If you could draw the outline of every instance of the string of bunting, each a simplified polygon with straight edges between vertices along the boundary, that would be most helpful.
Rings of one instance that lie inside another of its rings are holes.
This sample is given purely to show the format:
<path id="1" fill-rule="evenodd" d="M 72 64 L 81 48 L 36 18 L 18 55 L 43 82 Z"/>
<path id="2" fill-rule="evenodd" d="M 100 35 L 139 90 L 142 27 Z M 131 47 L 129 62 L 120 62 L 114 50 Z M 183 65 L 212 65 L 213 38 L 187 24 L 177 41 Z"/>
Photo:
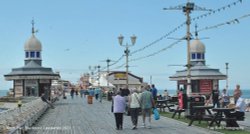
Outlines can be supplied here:
<path id="1" fill-rule="evenodd" d="M 185 25 L 186 23 L 184 22 L 166 34 L 157 39 L 149 44 L 145 46 L 144 47 L 131 52 L 131 56 L 132 55 L 138 52 L 142 51 L 147 48 L 161 41 L 162 40 L 175 32 Z M 238 0 L 236 1 L 231 3 L 215 10 L 213 10 L 209 12 L 196 17 L 192 18 L 192 21 L 204 18 L 208 16 L 224 10 L 231 8 L 232 6 L 236 6 L 237 4 L 242 3 L 243 0 Z M 200 32 L 206 30 L 217 28 L 224 25 L 239 23 L 239 20 L 244 18 L 249 17 L 249 14 L 243 16 L 224 23 L 222 23 L 212 26 L 203 28 L 197 31 Z M 140 57 L 129 60 L 131 61 L 136 61 L 147 58 L 153 56 L 154 56 L 168 49 L 181 42 L 179 39 L 178 41 L 177 41 L 162 49 L 158 51 L 145 56 Z M 116 64 L 120 61 L 121 61 L 124 56 L 123 54 L 119 59 L 109 66 L 112 66 Z M 118 69 L 124 66 L 126 64 L 123 64 L 119 66 L 114 69 Z M 103 68 L 103 70 L 105 69 L 107 68 Z"/>
<path id="2" fill-rule="evenodd" d="M 178 41 L 174 42 L 168 46 L 164 48 L 162 48 L 162 49 L 157 51 L 157 52 L 152 53 L 148 55 L 136 58 L 130 60 L 130 62 L 135 61 L 141 60 L 146 58 L 154 56 L 162 52 L 166 51 L 166 50 L 171 48 L 181 42 L 183 39 L 179 39 L 181 40 L 176 40 Z"/>
<path id="3" fill-rule="evenodd" d="M 125 67 L 126 63 L 123 63 L 123 64 L 112 69 L 118 69 L 124 67 Z"/>
<path id="4" fill-rule="evenodd" d="M 236 1 L 231 3 L 215 10 L 213 10 L 209 12 L 196 17 L 192 18 L 192 21 L 198 20 L 199 19 L 204 18 L 210 15 L 214 14 L 223 10 L 229 9 L 230 7 L 235 6 L 240 3 L 242 3 L 243 0 L 238 0 Z M 147 48 L 161 41 L 162 40 L 175 32 L 186 24 L 186 22 L 185 22 L 181 24 L 166 34 L 156 40 L 145 46 L 144 47 L 131 52 L 131 54 L 134 54 L 138 52 L 142 51 Z"/>
<path id="5" fill-rule="evenodd" d="M 181 24 L 166 34 L 159 38 L 147 45 L 142 48 L 136 50 L 131 52 L 132 55 L 138 52 L 142 51 L 147 48 L 159 42 L 165 38 L 170 36 L 169 35 L 173 34 L 175 32 L 185 25 L 186 23 L 185 22 Z"/>
<path id="6" fill-rule="evenodd" d="M 213 10 L 209 12 L 198 16 L 191 19 L 193 21 L 203 18 L 207 17 L 208 16 L 216 13 L 222 11 L 226 10 L 232 7 L 232 6 L 236 6 L 238 4 L 242 3 L 243 0 L 238 0 L 222 7 L 215 10 Z"/>
<path id="7" fill-rule="evenodd" d="M 250 13 L 245 15 L 244 15 L 240 17 L 232 19 L 232 20 L 217 24 L 212 26 L 208 26 L 198 30 L 198 32 L 199 32 L 212 29 L 221 27 L 222 26 L 233 24 L 239 24 L 241 19 L 246 19 L 244 18 L 250 17 Z"/>

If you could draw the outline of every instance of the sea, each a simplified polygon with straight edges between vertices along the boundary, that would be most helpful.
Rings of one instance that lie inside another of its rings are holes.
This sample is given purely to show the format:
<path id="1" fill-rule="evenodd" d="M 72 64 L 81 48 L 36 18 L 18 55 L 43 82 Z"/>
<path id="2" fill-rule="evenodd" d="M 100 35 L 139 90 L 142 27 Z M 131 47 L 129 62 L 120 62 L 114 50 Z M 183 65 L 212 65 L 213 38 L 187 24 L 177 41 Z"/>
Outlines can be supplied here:
<path id="1" fill-rule="evenodd" d="M 242 92 L 242 96 L 241 97 L 246 99 L 250 99 L 250 89 L 241 89 Z M 168 89 L 168 92 L 170 96 L 176 95 L 177 93 L 177 91 L 172 89 Z M 228 91 L 230 96 L 233 96 L 233 93 L 234 89 L 229 89 Z M 158 94 L 163 94 L 164 90 L 159 89 L 158 92 Z M 222 91 L 221 89 L 220 91 Z"/>
<path id="2" fill-rule="evenodd" d="M 0 97 L 7 96 L 8 90 L 0 90 Z"/>
<path id="3" fill-rule="evenodd" d="M 250 89 L 241 89 L 242 91 L 242 98 L 249 99 L 250 99 Z M 170 96 L 176 95 L 177 92 L 175 91 L 177 90 L 169 89 L 168 88 L 168 92 Z M 9 90 L 0 90 L 0 97 L 6 96 L 8 91 Z M 229 90 L 229 95 L 232 96 L 233 94 L 233 89 L 229 89 L 228 92 Z M 159 89 L 158 92 L 158 94 L 163 94 L 164 90 Z"/>

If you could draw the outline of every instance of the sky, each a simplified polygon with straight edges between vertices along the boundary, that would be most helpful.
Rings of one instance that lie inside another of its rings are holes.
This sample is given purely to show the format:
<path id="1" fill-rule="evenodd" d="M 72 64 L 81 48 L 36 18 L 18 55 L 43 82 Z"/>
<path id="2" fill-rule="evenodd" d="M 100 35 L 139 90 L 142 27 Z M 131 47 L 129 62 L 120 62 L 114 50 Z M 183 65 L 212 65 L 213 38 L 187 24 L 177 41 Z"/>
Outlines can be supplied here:
<path id="1" fill-rule="evenodd" d="M 11 69 L 24 66 L 24 45 L 31 35 L 31 22 L 34 17 L 35 27 L 38 31 L 35 36 L 42 42 L 42 63 L 44 67 L 50 67 L 55 71 L 59 71 L 62 79 L 76 83 L 82 74 L 90 72 L 89 67 L 99 65 L 106 68 L 106 62 L 103 61 L 108 58 L 116 62 L 124 53 L 125 47 L 119 45 L 117 37 L 121 34 L 124 36 L 124 43 L 131 44 L 130 36 L 135 35 L 137 38 L 135 45 L 129 48 L 132 53 L 129 57 L 130 60 L 156 53 L 155 55 L 139 60 L 129 62 L 129 71 L 137 76 L 142 77 L 145 82 L 150 82 L 150 76 L 152 76 L 152 82 L 160 89 L 176 89 L 176 81 L 169 81 L 169 76 L 173 75 L 176 71 L 186 69 L 181 66 L 171 66 L 174 65 L 185 65 L 187 62 L 187 44 L 184 39 L 179 43 L 169 47 L 173 43 L 186 35 L 186 26 L 181 24 L 185 23 L 186 17 L 182 10 L 163 10 L 163 8 L 180 7 L 188 1 L 185 0 L 78 0 L 0 0 L 0 13 L 1 11 L 0 23 L 0 90 L 5 90 L 13 87 L 12 81 L 6 81 L 3 75 L 10 73 Z M 194 38 L 195 24 L 198 24 L 199 37 L 206 47 L 206 62 L 209 67 L 220 69 L 220 72 L 226 74 L 225 63 L 228 62 L 229 66 L 228 74 L 229 78 L 229 88 L 234 88 L 236 84 L 240 84 L 242 89 L 250 89 L 250 77 L 249 72 L 250 64 L 249 60 L 250 40 L 249 42 L 250 26 L 250 0 L 213 0 L 190 0 L 190 2 L 194 2 L 196 6 L 213 10 L 209 16 L 209 10 L 194 10 L 191 14 L 191 31 Z M 109 68 L 114 71 L 125 71 L 125 67 L 116 68 L 125 63 L 125 57 L 117 63 Z M 220 88 L 225 87 L 225 80 L 220 81 Z M 157 52 L 167 47 L 167 49 L 157 54 Z M 167 34 L 177 28 L 175 32 Z"/>

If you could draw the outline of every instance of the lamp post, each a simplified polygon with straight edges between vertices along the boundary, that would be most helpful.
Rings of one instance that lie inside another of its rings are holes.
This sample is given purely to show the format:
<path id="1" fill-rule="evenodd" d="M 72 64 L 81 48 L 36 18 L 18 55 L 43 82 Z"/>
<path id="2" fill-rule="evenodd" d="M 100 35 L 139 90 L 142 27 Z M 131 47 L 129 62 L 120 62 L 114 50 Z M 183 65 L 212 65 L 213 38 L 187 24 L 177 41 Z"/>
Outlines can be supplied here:
<path id="1" fill-rule="evenodd" d="M 93 83 L 93 78 L 94 80 L 93 76 L 94 78 L 94 72 L 96 69 L 95 65 L 93 68 L 93 66 L 89 66 L 90 73 L 91 81 L 92 85 Z"/>
<path id="2" fill-rule="evenodd" d="M 112 61 L 109 59 L 106 60 L 107 64 L 107 73 L 106 77 L 107 81 L 107 86 L 109 89 L 109 76 L 108 78 L 109 74 L 109 65 L 110 67 L 109 63 Z"/>
<path id="3" fill-rule="evenodd" d="M 123 45 L 124 36 L 120 35 L 118 38 L 119 44 L 122 46 L 126 47 L 125 51 L 124 52 L 126 56 L 126 86 L 127 90 L 129 87 L 128 72 L 129 65 L 128 64 L 129 61 L 128 58 L 130 51 L 129 52 L 129 47 L 133 46 L 135 44 L 136 40 L 137 37 L 134 35 L 130 37 L 131 39 L 131 43 L 133 43 L 129 45 L 127 42 L 126 45 Z"/>
<path id="4" fill-rule="evenodd" d="M 229 63 L 225 63 L 226 67 L 226 89 L 228 92 L 228 70 L 229 68 L 228 67 Z"/>
<path id="5" fill-rule="evenodd" d="M 100 87 L 100 67 L 102 66 L 98 65 L 96 67 L 98 70 L 98 87 Z"/>

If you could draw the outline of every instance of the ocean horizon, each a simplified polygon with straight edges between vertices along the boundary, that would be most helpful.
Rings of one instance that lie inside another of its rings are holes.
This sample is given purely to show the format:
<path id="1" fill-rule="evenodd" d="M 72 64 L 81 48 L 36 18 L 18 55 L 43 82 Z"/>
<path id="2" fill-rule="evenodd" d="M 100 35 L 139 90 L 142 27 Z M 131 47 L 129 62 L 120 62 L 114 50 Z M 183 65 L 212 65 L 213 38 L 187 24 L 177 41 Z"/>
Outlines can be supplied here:
<path id="1" fill-rule="evenodd" d="M 250 99 L 250 89 L 241 89 L 242 93 L 242 98 L 249 99 Z M 170 96 L 176 95 L 177 91 L 176 93 L 176 89 L 167 89 Z M 233 93 L 234 89 L 229 89 L 228 91 L 230 96 L 233 96 Z M 163 94 L 163 93 L 165 89 L 159 89 L 158 92 L 158 94 Z M 222 89 L 219 90 L 222 91 Z"/>
<path id="2" fill-rule="evenodd" d="M 241 89 L 242 91 L 242 98 L 249 99 L 250 99 L 250 89 Z M 171 96 L 176 95 L 176 90 L 174 89 L 168 89 L 169 95 Z M 8 91 L 10 90 L 0 90 L 0 97 L 6 96 Z M 229 89 L 228 92 L 229 90 L 229 95 L 232 96 L 233 94 L 233 90 L 235 89 Z M 164 89 L 159 89 L 158 92 L 158 94 L 162 94 L 164 91 Z M 220 91 L 222 91 L 221 89 Z"/>

